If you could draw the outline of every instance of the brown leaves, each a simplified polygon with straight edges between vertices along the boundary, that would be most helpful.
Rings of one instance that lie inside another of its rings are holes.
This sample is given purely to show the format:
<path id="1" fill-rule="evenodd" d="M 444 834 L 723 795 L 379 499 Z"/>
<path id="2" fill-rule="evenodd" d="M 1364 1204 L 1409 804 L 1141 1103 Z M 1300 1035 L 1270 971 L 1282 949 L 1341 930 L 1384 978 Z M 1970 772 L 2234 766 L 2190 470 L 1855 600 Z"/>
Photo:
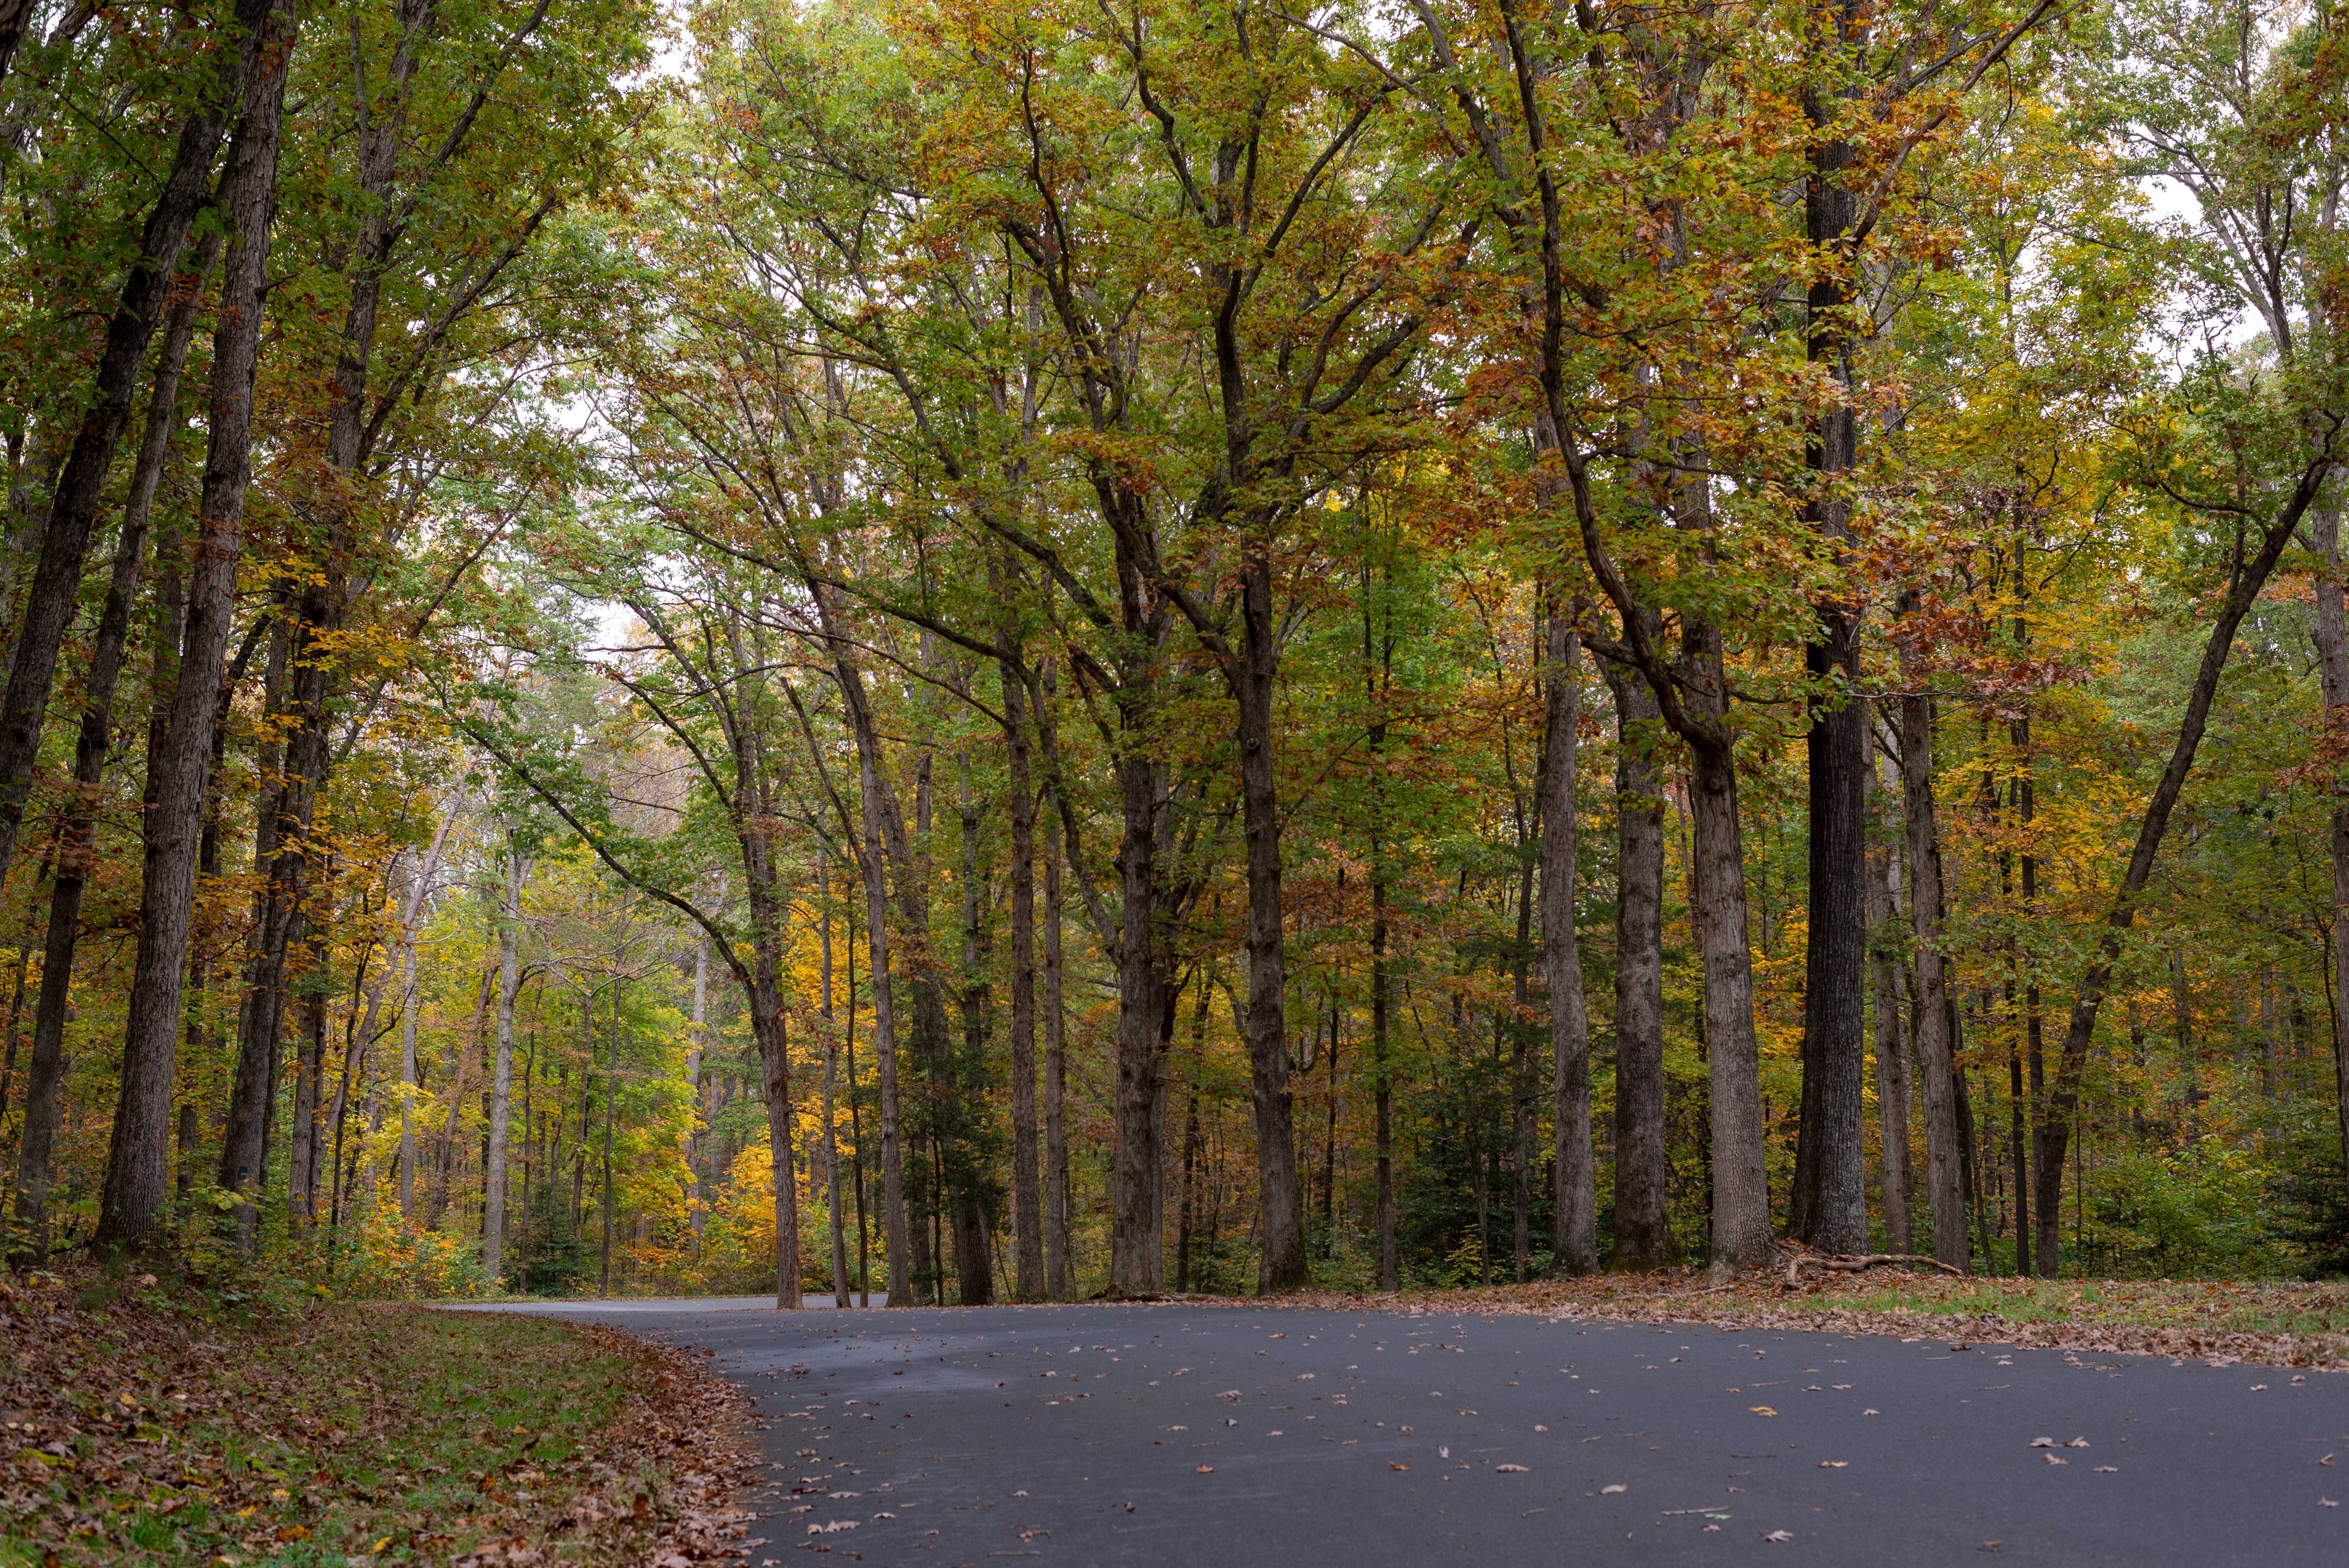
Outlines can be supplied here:
<path id="1" fill-rule="evenodd" d="M 1742 1328 L 1918 1336 L 1966 1349 L 1978 1341 L 2018 1347 L 2162 1355 L 2209 1361 L 2349 1369 L 2349 1288 L 2288 1283 L 2229 1285 L 2224 1316 L 2184 1302 L 2200 1288 L 2164 1282 L 2025 1282 L 1908 1277 L 1899 1282 L 1898 1294 L 1872 1284 L 1868 1274 L 1835 1274 L 1798 1298 L 1783 1292 L 1783 1271 L 1755 1269 L 1710 1288 L 1680 1272 L 1607 1275 L 1461 1291 L 1415 1292 L 1378 1301 L 1383 1310 L 1433 1310 L 1444 1314 L 1537 1314 L 1559 1320 L 1723 1324 Z M 1353 1311 L 1365 1300 L 1331 1291 L 1292 1297 L 1298 1304 Z M 1997 1310 L 2011 1299 L 2020 1310 L 2013 1318 Z M 2041 1315 L 2059 1303 L 2064 1315 Z"/>
<path id="2" fill-rule="evenodd" d="M 0 1410 L 10 1423 L 0 1444 L 0 1509 L 40 1561 L 81 1564 L 267 1556 L 295 1546 L 325 1561 L 392 1554 L 504 1568 L 563 1562 L 640 1562 L 663 1550 L 687 1564 L 722 1558 L 746 1526 L 730 1494 L 747 1464 L 734 1390 L 681 1356 L 624 1335 L 512 1318 L 475 1318 L 401 1308 L 334 1308 L 253 1325 L 223 1325 L 147 1298 L 86 1308 L 77 1300 L 99 1282 L 92 1270 L 0 1293 Z M 559 1368 L 593 1375 L 564 1392 Z"/>

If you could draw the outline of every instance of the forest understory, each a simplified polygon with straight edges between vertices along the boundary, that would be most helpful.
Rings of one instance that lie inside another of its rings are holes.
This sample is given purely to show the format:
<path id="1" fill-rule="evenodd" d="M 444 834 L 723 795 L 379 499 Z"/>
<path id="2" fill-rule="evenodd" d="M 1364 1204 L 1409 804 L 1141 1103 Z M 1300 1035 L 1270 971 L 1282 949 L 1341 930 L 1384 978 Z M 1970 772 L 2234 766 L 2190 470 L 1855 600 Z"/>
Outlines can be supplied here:
<path id="1" fill-rule="evenodd" d="M 429 1427 L 458 1362 L 556 1355 L 571 1332 L 366 1314 L 351 1303 L 833 1292 L 918 1305 L 1293 1295 L 1623 1313 L 1851 1313 L 1901 1331 L 2082 1334 L 2080 1347 L 2340 1360 L 2337 1279 L 2349 1275 L 2349 16 L 2341 0 L 1320 2 L 1000 0 L 217 0 L 157 8 L 0 0 L 0 1245 L 25 1302 L 155 1335 L 153 1386 L 210 1371 L 193 1300 L 239 1361 L 298 1369 L 368 1323 L 400 1325 L 415 1388 L 281 1389 Z M 249 1552 L 270 1490 L 115 1510 L 100 1480 L 165 1464 L 175 1410 L 131 1388 L 119 1413 L 8 1461 L 101 1532 Z M 1790 1291 L 1783 1249 L 1926 1257 L 1957 1282 L 1864 1274 Z M 102 1392 L 67 1334 L 43 1422 L 95 1417 Z"/>

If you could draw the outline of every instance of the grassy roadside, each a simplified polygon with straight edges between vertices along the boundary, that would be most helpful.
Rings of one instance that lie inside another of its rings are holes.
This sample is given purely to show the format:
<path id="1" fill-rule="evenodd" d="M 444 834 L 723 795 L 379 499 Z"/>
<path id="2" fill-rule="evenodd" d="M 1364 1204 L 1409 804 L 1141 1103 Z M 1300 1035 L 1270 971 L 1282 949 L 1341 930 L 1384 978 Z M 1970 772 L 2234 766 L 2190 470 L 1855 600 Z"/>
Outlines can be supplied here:
<path id="1" fill-rule="evenodd" d="M 113 1284 L 88 1272 L 0 1285 L 0 1568 L 87 1564 L 334 1565 L 649 1562 L 671 1568 L 736 1554 L 742 1524 L 726 1497 L 744 1466 L 739 1396 L 691 1357 L 624 1334 L 519 1316 L 444 1313 L 408 1306 L 336 1304 L 233 1322 L 145 1276 Z"/>
<path id="2" fill-rule="evenodd" d="M 2349 1284 L 2292 1282 L 2104 1281 L 1958 1278 L 1886 1268 L 1786 1289 L 1780 1271 L 1753 1271 L 1717 1286 L 1693 1272 L 1626 1274 L 1466 1290 L 1407 1292 L 1392 1296 L 1316 1295 L 1305 1300 L 1358 1308 L 1366 1305 L 1442 1314 L 1537 1313 L 1558 1316 L 1951 1337 L 2002 1344 L 2349 1370 Z"/>

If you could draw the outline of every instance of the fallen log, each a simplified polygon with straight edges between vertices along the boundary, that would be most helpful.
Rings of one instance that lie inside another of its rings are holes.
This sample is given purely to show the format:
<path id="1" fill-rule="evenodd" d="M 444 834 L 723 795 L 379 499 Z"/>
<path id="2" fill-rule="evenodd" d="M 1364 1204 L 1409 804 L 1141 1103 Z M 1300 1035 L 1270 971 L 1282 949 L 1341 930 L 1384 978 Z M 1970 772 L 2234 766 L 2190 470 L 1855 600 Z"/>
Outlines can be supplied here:
<path id="1" fill-rule="evenodd" d="M 1875 1266 L 1896 1263 L 1926 1265 L 1953 1276 L 1963 1277 L 1965 1271 L 1929 1256 L 1914 1254 L 1875 1253 L 1860 1255 L 1840 1254 L 1822 1254 L 1792 1250 L 1787 1265 L 1785 1287 L 1791 1290 L 1801 1288 L 1801 1272 L 1807 1267 L 1837 1272 L 1855 1273 Z"/>

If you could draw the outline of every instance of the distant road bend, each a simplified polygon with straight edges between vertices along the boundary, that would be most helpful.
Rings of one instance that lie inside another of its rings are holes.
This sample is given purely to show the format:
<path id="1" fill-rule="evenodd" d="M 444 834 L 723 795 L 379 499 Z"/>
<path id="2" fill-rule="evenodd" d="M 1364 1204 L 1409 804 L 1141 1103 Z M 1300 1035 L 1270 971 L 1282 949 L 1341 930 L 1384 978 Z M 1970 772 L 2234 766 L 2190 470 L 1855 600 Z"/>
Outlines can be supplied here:
<path id="1" fill-rule="evenodd" d="M 709 1349 L 761 1410 L 771 1483 L 754 1496 L 753 1564 L 788 1564 L 794 1552 L 844 1553 L 862 1564 L 1255 1564 L 1848 1563 L 2346 1564 L 2349 1552 L 2349 1380 L 2338 1375 L 1920 1340 L 1388 1312 L 1156 1304 L 777 1313 L 759 1302 L 579 1303 L 536 1309 Z"/>

